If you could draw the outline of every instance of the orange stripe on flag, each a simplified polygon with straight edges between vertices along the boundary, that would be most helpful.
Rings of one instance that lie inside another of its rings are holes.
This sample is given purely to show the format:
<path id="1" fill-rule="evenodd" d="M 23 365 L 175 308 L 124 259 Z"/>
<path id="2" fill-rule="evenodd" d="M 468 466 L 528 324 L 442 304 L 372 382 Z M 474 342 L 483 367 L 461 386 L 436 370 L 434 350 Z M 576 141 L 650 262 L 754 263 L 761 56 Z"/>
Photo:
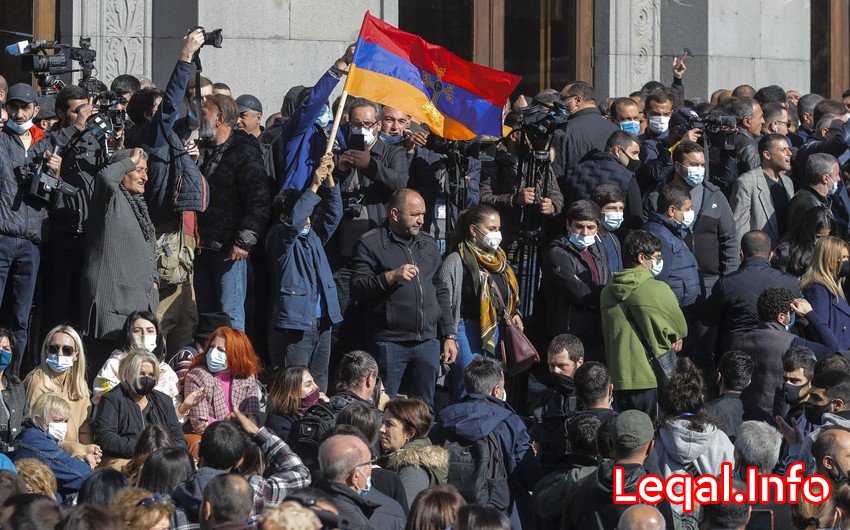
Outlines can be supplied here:
<path id="1" fill-rule="evenodd" d="M 434 133 L 449 140 L 470 140 L 475 138 L 477 134 L 459 122 L 443 115 L 431 102 L 427 95 L 411 85 L 393 77 L 357 68 L 354 64 L 350 64 L 345 89 L 351 95 L 368 99 L 378 103 L 396 108 L 427 124 Z"/>

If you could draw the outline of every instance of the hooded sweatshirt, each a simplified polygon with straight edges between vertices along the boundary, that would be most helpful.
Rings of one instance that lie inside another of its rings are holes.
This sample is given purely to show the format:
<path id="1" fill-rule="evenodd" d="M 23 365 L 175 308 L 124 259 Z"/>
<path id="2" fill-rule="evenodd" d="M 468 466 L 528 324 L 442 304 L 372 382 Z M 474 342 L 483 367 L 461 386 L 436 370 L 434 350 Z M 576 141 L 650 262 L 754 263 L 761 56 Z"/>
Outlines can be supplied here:
<path id="1" fill-rule="evenodd" d="M 206 486 L 212 479 L 221 474 L 228 473 L 228 470 L 219 470 L 208 467 L 201 467 L 194 472 L 186 481 L 176 486 L 172 493 L 173 500 L 176 507 L 181 508 L 185 511 L 187 517 L 190 522 L 197 523 L 199 511 L 203 497 L 203 491 Z"/>
<path id="2" fill-rule="evenodd" d="M 804 439 L 802 444 L 796 445 L 792 445 L 789 449 L 789 462 L 803 461 L 805 467 L 803 473 L 808 476 L 816 472 L 816 463 L 812 453 L 812 446 L 822 432 L 828 429 L 842 429 L 846 431 L 850 431 L 850 411 L 843 411 L 836 413 L 825 413 L 823 414 L 820 428 L 808 434 Z"/>
<path id="3" fill-rule="evenodd" d="M 602 291 L 600 298 L 603 337 L 605 344 L 605 358 L 610 371 L 612 382 L 617 390 L 640 390 L 657 388 L 657 381 L 647 356 L 647 351 L 628 319 L 621 305 L 623 301 L 628 306 L 632 319 L 640 328 L 641 335 L 654 355 L 661 356 L 670 350 L 673 344 L 687 335 L 687 325 L 676 297 L 668 285 L 652 278 L 651 270 L 641 267 L 635 267 L 614 274 L 614 279 Z"/>

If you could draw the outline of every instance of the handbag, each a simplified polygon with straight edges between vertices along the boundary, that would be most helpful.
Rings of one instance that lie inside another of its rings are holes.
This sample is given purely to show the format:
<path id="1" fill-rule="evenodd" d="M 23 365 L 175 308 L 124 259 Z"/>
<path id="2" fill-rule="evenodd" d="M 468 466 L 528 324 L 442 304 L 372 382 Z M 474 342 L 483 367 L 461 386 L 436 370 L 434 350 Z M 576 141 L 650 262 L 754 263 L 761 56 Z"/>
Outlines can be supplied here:
<path id="1" fill-rule="evenodd" d="M 663 389 L 667 387 L 674 372 L 675 372 L 678 359 L 677 352 L 672 348 L 660 356 L 655 355 L 634 319 L 630 311 L 628 306 L 625 302 L 621 302 L 620 305 L 630 325 L 644 347 L 647 358 L 656 378 L 658 389 Z"/>
<path id="2" fill-rule="evenodd" d="M 156 262 L 160 286 L 172 286 L 184 284 L 190 280 L 194 267 L 194 252 L 186 243 L 186 239 L 183 229 L 182 219 L 176 231 L 162 234 L 157 241 L 155 252 Z"/>
<path id="3" fill-rule="evenodd" d="M 507 310 L 507 307 L 498 288 L 494 286 L 494 290 L 502 307 L 505 325 L 505 337 L 499 341 L 503 361 L 507 369 L 508 376 L 515 376 L 527 370 L 534 364 L 540 361 L 539 353 L 531 342 L 521 330 L 517 328 Z"/>

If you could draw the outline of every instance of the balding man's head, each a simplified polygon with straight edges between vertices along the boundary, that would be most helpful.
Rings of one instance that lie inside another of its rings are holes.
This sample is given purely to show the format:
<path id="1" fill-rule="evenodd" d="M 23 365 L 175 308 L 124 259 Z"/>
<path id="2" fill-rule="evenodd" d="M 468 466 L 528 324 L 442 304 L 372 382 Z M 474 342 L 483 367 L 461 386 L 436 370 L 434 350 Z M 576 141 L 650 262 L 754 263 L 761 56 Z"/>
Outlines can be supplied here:
<path id="1" fill-rule="evenodd" d="M 817 439 L 812 446 L 812 454 L 815 460 L 818 473 L 829 477 L 834 480 L 840 479 L 850 471 L 850 432 L 840 428 L 834 428 L 821 431 Z"/>
<path id="2" fill-rule="evenodd" d="M 769 236 L 766 232 L 758 230 L 753 230 L 744 234 L 741 241 L 741 251 L 745 259 L 753 257 L 762 257 L 768 260 L 771 250 L 771 241 Z"/>
<path id="3" fill-rule="evenodd" d="M 618 530 L 664 530 L 666 526 L 664 517 L 659 510 L 652 506 L 640 504 L 637 504 L 627 509 L 622 515 L 617 526 Z"/>
<path id="4" fill-rule="evenodd" d="M 360 438 L 349 435 L 336 435 L 328 438 L 320 445 L 318 458 L 321 471 L 325 479 L 329 481 L 347 485 L 353 489 L 366 488 L 367 479 L 371 476 L 371 465 L 367 465 L 371 460 L 371 453 L 368 447 Z"/>
<path id="5" fill-rule="evenodd" d="M 402 188 L 393 193 L 387 205 L 388 217 L 390 227 L 397 236 L 407 239 L 418 235 L 421 227 L 424 222 L 424 217 L 426 210 L 424 200 L 420 194 L 414 190 L 407 188 Z"/>

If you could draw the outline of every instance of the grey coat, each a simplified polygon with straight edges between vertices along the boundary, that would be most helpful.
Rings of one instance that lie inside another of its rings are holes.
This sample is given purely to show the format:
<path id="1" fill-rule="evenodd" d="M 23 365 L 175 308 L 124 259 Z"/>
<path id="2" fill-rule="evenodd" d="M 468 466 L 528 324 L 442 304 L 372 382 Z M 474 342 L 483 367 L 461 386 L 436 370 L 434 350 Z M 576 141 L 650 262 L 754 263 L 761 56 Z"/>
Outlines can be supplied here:
<path id="1" fill-rule="evenodd" d="M 732 185 L 730 197 L 730 205 L 732 209 L 738 241 L 750 230 L 763 230 L 771 237 L 772 248 L 777 245 L 781 236 L 785 232 L 785 227 L 780 227 L 775 212 L 770 190 L 763 170 L 759 167 L 740 176 Z M 780 180 L 786 191 L 789 205 L 793 194 L 793 184 L 790 178 L 781 173 Z"/>
<path id="2" fill-rule="evenodd" d="M 82 309 L 88 336 L 96 338 L 109 338 L 121 329 L 128 315 L 135 311 L 145 310 L 155 314 L 159 303 L 159 296 L 153 285 L 158 278 L 154 257 L 155 241 L 147 241 L 127 199 L 120 191 L 119 186 L 125 174 L 135 168 L 133 160 L 126 158 L 106 167 L 97 175 L 89 213 L 81 293 Z"/>

